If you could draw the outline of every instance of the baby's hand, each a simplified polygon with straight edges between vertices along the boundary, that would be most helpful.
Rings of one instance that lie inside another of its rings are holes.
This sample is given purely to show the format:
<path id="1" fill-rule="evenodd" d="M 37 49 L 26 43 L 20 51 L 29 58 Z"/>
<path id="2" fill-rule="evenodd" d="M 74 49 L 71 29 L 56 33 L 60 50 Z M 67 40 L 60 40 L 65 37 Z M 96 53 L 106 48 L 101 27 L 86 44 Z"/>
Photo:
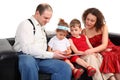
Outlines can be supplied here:
<path id="1" fill-rule="evenodd" d="M 55 53 L 59 53 L 60 55 L 61 51 L 57 50 L 54 50 L 53 52 Z"/>
<path id="2" fill-rule="evenodd" d="M 70 56 L 72 54 L 62 54 L 65 56 Z"/>
<path id="3" fill-rule="evenodd" d="M 65 50 L 66 55 L 67 54 L 70 54 L 70 51 L 69 50 Z"/>
<path id="4" fill-rule="evenodd" d="M 67 56 L 71 55 L 70 54 L 68 50 L 63 51 L 64 54 L 63 55 Z"/>

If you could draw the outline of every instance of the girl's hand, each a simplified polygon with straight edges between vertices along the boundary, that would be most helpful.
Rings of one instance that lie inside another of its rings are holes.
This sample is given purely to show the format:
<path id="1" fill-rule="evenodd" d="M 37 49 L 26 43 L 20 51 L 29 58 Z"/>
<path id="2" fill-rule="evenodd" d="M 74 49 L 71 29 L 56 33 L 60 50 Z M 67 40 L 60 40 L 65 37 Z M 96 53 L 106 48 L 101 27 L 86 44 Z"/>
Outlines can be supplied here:
<path id="1" fill-rule="evenodd" d="M 65 50 L 64 52 L 63 50 L 63 55 L 68 56 L 70 55 L 70 51 L 69 50 Z"/>
<path id="2" fill-rule="evenodd" d="M 69 54 L 69 50 L 65 50 L 64 52 L 65 54 Z"/>
<path id="3" fill-rule="evenodd" d="M 60 55 L 61 51 L 57 50 L 54 50 L 53 52 L 55 53 L 59 53 Z"/>
<path id="4" fill-rule="evenodd" d="M 58 53 L 54 53 L 54 54 L 53 58 L 57 59 L 61 59 L 68 58 L 62 54 Z"/>

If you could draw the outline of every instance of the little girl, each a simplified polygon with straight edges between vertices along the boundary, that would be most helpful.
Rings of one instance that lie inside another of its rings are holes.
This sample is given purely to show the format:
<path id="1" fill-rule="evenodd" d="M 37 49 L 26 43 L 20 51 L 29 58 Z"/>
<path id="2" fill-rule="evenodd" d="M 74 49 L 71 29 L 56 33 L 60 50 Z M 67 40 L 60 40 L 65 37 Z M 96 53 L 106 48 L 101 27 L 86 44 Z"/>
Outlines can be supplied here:
<path id="1" fill-rule="evenodd" d="M 48 51 L 51 51 L 59 53 L 67 56 L 68 55 L 71 53 L 70 45 L 69 41 L 66 37 L 66 36 L 68 33 L 68 24 L 62 19 L 61 18 L 58 24 L 58 28 L 56 30 L 56 36 L 53 37 L 53 39 L 52 37 L 48 43 Z M 79 79 L 82 74 L 82 73 L 85 71 L 81 68 L 78 69 L 74 67 L 72 63 L 71 63 L 69 59 L 65 58 L 67 59 L 64 59 L 65 62 L 69 64 L 72 70 L 73 75 L 75 79 L 75 80 Z"/>

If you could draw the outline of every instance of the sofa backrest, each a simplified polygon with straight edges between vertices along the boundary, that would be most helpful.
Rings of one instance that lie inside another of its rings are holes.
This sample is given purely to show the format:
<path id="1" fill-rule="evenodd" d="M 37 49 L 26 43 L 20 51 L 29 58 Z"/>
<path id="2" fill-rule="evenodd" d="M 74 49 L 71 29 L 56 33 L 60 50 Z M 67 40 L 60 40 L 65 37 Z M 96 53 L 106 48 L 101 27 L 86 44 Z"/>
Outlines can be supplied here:
<path id="1" fill-rule="evenodd" d="M 113 33 L 109 33 L 109 37 L 110 39 L 115 45 L 120 46 L 120 34 Z"/>
<path id="2" fill-rule="evenodd" d="M 15 38 L 14 37 L 12 38 L 7 38 L 7 39 L 11 46 L 13 46 L 15 42 Z"/>
<path id="3" fill-rule="evenodd" d="M 109 32 L 109 37 L 112 42 L 116 45 L 120 46 L 120 34 L 110 33 Z M 7 40 L 9 41 L 10 45 L 12 45 L 12 47 L 15 41 L 15 38 L 8 38 Z M 48 35 L 47 41 L 48 40 L 49 41 L 51 37 L 53 37 L 55 34 L 51 35 Z M 67 36 L 68 38 L 70 37 L 68 36 Z"/>

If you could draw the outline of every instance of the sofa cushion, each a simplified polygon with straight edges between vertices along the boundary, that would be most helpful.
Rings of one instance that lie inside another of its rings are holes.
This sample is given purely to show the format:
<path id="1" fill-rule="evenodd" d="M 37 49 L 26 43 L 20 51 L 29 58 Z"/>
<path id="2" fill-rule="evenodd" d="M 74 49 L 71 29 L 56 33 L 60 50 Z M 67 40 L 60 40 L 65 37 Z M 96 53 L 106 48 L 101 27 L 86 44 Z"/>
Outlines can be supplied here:
<path id="1" fill-rule="evenodd" d="M 8 40 L 4 39 L 0 39 L 0 60 L 5 58 L 10 57 L 16 54 L 16 51 L 15 53 L 12 47 L 9 43 Z"/>
<path id="2" fill-rule="evenodd" d="M 13 51 L 13 50 L 10 44 L 9 44 L 8 40 L 4 39 L 0 39 L 0 52 L 5 51 Z"/>

